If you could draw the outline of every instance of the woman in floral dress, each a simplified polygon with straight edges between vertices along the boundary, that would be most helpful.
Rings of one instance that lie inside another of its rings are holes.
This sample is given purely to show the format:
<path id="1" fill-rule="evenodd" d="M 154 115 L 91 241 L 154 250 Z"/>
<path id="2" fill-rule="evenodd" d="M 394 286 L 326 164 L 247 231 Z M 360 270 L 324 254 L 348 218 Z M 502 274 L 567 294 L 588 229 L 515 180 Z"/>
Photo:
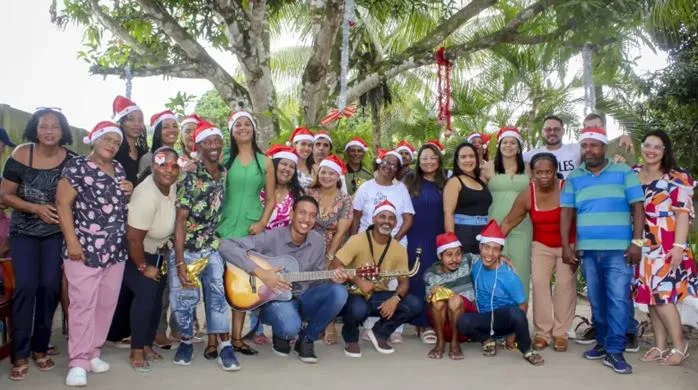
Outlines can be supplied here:
<path id="1" fill-rule="evenodd" d="M 334 259 L 334 255 L 344 242 L 352 222 L 353 216 L 352 199 L 350 195 L 343 193 L 340 189 L 342 185 L 341 176 L 347 172 L 344 162 L 335 155 L 330 155 L 320 162 L 317 180 L 313 187 L 308 190 L 308 194 L 316 199 L 320 207 L 316 222 L 315 230 L 324 235 L 326 252 L 326 259 L 328 264 Z M 337 334 L 335 326 L 332 322 L 326 329 L 324 339 L 326 344 L 335 344 L 337 340 Z"/>
<path id="2" fill-rule="evenodd" d="M 690 176 L 678 168 L 673 155 L 671 142 L 666 133 L 660 130 L 649 132 L 642 140 L 641 149 L 645 163 L 633 168 L 638 174 L 645 193 L 645 242 L 642 259 L 635 269 L 634 294 L 635 302 L 648 305 L 650 317 L 655 335 L 655 345 L 642 356 L 641 361 L 657 361 L 669 365 L 680 365 L 688 356 L 688 344 L 683 338 L 680 315 L 675 305 L 687 297 L 698 295 L 698 276 L 692 252 L 687 243 L 689 222 L 694 216 L 692 201 L 694 182 Z M 670 337 L 673 348 L 669 349 L 666 343 Z"/>

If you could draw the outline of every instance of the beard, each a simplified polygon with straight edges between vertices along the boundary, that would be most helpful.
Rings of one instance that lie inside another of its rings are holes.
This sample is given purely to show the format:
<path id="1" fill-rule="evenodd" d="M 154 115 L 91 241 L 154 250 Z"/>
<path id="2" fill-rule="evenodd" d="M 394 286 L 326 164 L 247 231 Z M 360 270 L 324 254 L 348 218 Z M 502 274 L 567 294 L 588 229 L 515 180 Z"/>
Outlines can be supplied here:
<path id="1" fill-rule="evenodd" d="M 383 225 L 377 227 L 377 231 L 382 235 L 386 235 L 387 236 L 391 235 L 393 229 L 391 227 Z"/>

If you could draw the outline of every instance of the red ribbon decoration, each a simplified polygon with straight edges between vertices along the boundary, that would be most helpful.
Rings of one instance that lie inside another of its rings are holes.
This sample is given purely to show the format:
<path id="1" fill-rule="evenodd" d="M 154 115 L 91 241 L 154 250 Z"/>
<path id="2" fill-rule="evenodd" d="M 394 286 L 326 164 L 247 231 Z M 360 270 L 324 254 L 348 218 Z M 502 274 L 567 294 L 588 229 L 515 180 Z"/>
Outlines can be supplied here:
<path id="1" fill-rule="evenodd" d="M 351 104 L 346 106 L 344 110 L 340 112 L 337 108 L 331 109 L 328 113 L 320 122 L 321 125 L 326 126 L 340 119 L 345 118 L 351 118 L 357 111 L 357 104 Z"/>
<path id="2" fill-rule="evenodd" d="M 451 135 L 452 131 L 451 122 L 451 87 L 450 82 L 451 62 L 446 57 L 444 47 L 442 47 L 437 50 L 436 54 L 438 91 L 438 121 L 442 123 L 446 121 L 446 129 L 445 134 L 447 137 Z"/>

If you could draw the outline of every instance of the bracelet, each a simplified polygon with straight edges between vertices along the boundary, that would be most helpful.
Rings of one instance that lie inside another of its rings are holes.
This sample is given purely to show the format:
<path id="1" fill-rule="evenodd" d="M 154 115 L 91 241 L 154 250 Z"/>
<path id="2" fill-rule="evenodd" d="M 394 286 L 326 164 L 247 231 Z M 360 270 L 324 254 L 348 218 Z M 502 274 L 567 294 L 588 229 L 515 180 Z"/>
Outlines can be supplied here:
<path id="1" fill-rule="evenodd" d="M 335 256 L 334 254 L 328 254 L 324 257 L 330 262 L 332 262 L 334 260 Z"/>
<path id="2" fill-rule="evenodd" d="M 676 243 L 677 242 L 673 243 L 673 247 L 677 247 L 682 249 L 684 250 L 688 247 L 684 244 Z"/>
<path id="3" fill-rule="evenodd" d="M 186 263 L 184 262 L 178 262 L 180 263 L 176 263 L 175 266 L 178 267 L 182 265 L 186 265 Z"/>
<path id="4" fill-rule="evenodd" d="M 391 298 L 396 298 L 398 302 L 398 303 L 402 301 L 400 300 L 402 300 L 398 294 L 393 295 Z"/>

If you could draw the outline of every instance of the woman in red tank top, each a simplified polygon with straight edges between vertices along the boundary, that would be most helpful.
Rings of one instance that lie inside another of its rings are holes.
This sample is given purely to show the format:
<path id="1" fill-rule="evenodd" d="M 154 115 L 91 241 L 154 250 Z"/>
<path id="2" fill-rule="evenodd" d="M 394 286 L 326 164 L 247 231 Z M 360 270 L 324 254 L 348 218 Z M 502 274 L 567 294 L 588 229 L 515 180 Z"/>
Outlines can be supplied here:
<path id="1" fill-rule="evenodd" d="M 564 182 L 558 176 L 557 169 L 558 165 L 555 156 L 550 153 L 538 153 L 531 158 L 530 166 L 533 177 L 530 186 L 519 194 L 511 210 L 502 223 L 502 232 L 506 235 L 523 220 L 528 212 L 533 226 L 533 238 L 531 258 L 532 264 L 531 268 L 533 315 L 535 334 L 533 345 L 536 349 L 542 350 L 552 343 L 555 350 L 559 352 L 566 351 L 568 346 L 567 333 L 575 314 L 576 302 L 576 267 L 565 264 L 562 260 L 562 248 L 560 232 L 560 193 Z M 551 278 L 554 271 L 555 277 L 555 288 L 551 295 Z M 574 242 L 574 233 L 570 237 L 570 243 Z M 575 232 L 574 227 L 571 232 Z"/>

